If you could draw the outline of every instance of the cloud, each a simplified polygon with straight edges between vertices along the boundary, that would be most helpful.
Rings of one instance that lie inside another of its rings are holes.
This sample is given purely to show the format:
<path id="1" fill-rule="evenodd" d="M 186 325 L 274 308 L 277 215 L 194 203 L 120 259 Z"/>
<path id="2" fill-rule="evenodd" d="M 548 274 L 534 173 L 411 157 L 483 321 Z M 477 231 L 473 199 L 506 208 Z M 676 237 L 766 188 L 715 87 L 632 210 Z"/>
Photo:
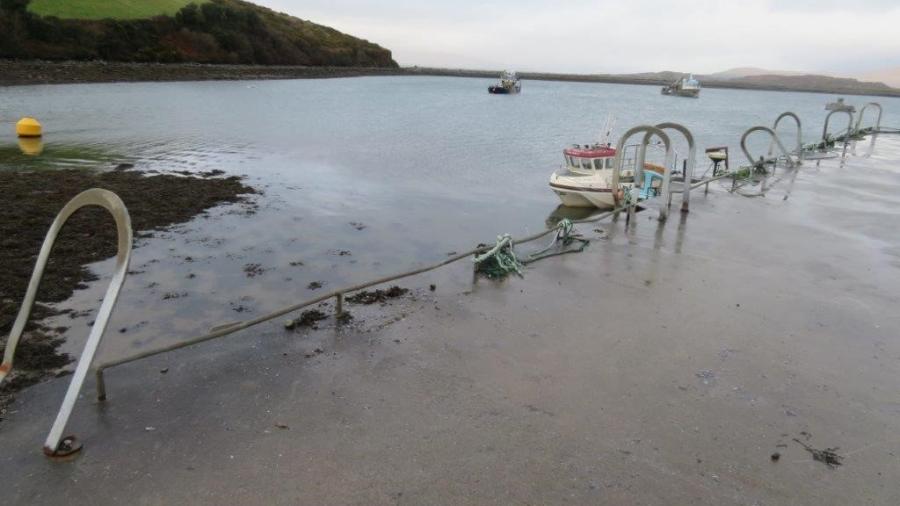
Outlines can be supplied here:
<path id="1" fill-rule="evenodd" d="M 829 0 L 755 0 L 733 1 L 699 0 L 675 2 L 659 0 L 632 0 L 628 2 L 601 0 L 579 0 L 563 2 L 536 0 L 475 2 L 471 0 L 420 2 L 401 0 L 366 2 L 359 0 L 311 0 L 300 2 L 285 0 L 261 0 L 265 5 L 369 39 L 393 50 L 395 58 L 403 65 L 411 65 L 555 71 L 562 72 L 635 72 L 667 69 L 698 72 L 712 72 L 739 65 L 814 71 L 848 72 L 865 68 L 900 65 L 900 3 L 895 0 L 864 0 L 851 4 Z"/>

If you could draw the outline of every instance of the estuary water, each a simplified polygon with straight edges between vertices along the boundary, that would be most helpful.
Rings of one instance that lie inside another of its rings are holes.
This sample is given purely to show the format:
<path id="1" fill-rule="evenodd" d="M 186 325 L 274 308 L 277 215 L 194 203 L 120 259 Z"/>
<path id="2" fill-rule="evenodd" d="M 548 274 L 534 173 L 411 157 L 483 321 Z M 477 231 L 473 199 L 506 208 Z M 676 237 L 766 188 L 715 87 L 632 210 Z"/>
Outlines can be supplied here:
<path id="1" fill-rule="evenodd" d="M 0 171 L 80 166 L 108 169 L 126 161 L 145 171 L 222 171 L 247 177 L 247 183 L 264 192 L 254 198 L 259 210 L 250 216 L 228 205 L 137 244 L 132 264 L 136 274 L 128 278 L 111 328 L 124 328 L 126 336 L 103 352 L 115 356 L 135 347 L 164 344 L 204 330 L 212 325 L 260 314 L 315 295 L 308 283 L 321 282 L 326 290 L 435 261 L 506 232 L 519 236 L 543 229 L 559 203 L 546 184 L 550 173 L 560 166 L 564 146 L 596 141 L 608 114 L 616 116 L 615 136 L 631 126 L 671 121 L 690 127 L 697 141 L 699 174 L 707 169 L 704 147 L 729 146 L 733 165 L 746 163 L 738 145 L 742 132 L 754 125 L 770 126 L 779 113 L 792 110 L 802 118 L 804 142 L 820 138 L 827 104 L 838 96 L 824 94 L 705 89 L 698 100 L 662 96 L 656 86 L 525 81 L 520 96 L 492 96 L 486 92 L 491 80 L 443 77 L 366 77 L 308 80 L 62 85 L 5 88 L 0 91 Z M 21 155 L 10 123 L 26 114 L 38 118 L 46 129 L 41 156 Z M 900 98 L 847 97 L 845 101 L 858 107 L 875 100 L 884 106 L 883 126 L 900 126 Z M 91 309 L 108 282 L 103 277 L 60 308 Z M 794 126 L 785 121 L 780 131 L 788 148 L 796 145 Z M 70 325 L 77 341 L 86 333 L 90 315 Z M 769 146 L 761 135 L 750 143 L 757 153 Z M 261 274 L 247 278 L 244 266 L 259 263 Z M 832 130 L 846 127 L 846 118 L 835 115 Z M 112 264 L 103 262 L 94 267 L 102 277 Z M 177 301 L 163 298 L 169 292 L 188 293 Z M 687 148 L 679 138 L 675 145 L 682 157 Z"/>

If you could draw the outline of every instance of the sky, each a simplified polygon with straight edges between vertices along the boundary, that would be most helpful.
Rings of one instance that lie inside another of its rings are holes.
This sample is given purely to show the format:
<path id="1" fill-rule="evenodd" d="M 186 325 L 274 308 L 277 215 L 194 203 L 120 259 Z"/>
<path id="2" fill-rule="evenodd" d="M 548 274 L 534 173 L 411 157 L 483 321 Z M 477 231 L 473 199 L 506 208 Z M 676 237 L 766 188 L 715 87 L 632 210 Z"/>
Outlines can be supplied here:
<path id="1" fill-rule="evenodd" d="M 707 73 L 745 66 L 857 76 L 875 70 L 900 67 L 900 0 L 556 0 L 255 0 L 260 4 L 375 42 L 391 50 L 398 64 L 455 68 L 586 73 L 621 73 L 668 70 Z"/>

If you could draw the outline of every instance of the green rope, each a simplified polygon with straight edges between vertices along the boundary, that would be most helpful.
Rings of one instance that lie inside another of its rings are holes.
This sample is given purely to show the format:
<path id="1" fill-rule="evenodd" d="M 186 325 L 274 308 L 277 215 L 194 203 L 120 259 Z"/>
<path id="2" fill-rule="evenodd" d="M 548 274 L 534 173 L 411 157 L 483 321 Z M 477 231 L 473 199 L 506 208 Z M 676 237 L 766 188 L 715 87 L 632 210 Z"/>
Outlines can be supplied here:
<path id="1" fill-rule="evenodd" d="M 530 254 L 527 259 L 519 259 L 514 250 L 514 242 L 508 233 L 498 237 L 495 246 L 480 255 L 475 256 L 476 271 L 492 279 L 501 279 L 513 273 L 522 276 L 522 268 L 526 265 L 542 259 L 563 254 L 574 253 L 583 251 L 590 241 L 575 236 L 573 222 L 569 219 L 563 219 L 556 225 L 557 232 L 548 246 L 537 252 Z M 576 242 L 580 243 L 579 247 L 572 249 L 565 248 Z M 549 251 L 561 244 L 563 249 L 553 252 Z"/>

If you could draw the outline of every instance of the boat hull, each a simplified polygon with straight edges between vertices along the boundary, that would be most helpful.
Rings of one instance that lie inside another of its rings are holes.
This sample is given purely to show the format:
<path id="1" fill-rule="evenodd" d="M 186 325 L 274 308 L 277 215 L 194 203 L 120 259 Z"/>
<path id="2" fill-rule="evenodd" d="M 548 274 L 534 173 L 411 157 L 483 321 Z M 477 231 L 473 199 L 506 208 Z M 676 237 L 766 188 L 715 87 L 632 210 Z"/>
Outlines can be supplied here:
<path id="1" fill-rule="evenodd" d="M 578 188 L 551 182 L 550 187 L 558 197 L 563 205 L 568 207 L 587 208 L 613 208 L 615 205 L 615 199 L 611 190 L 607 189 L 600 189 Z"/>
<path id="2" fill-rule="evenodd" d="M 490 94 L 516 94 L 520 91 L 518 87 L 508 88 L 501 86 L 489 86 L 488 90 Z"/>
<path id="3" fill-rule="evenodd" d="M 693 89 L 683 90 L 679 89 L 663 88 L 661 93 L 664 95 L 685 97 L 690 98 L 699 98 L 700 89 Z"/>

